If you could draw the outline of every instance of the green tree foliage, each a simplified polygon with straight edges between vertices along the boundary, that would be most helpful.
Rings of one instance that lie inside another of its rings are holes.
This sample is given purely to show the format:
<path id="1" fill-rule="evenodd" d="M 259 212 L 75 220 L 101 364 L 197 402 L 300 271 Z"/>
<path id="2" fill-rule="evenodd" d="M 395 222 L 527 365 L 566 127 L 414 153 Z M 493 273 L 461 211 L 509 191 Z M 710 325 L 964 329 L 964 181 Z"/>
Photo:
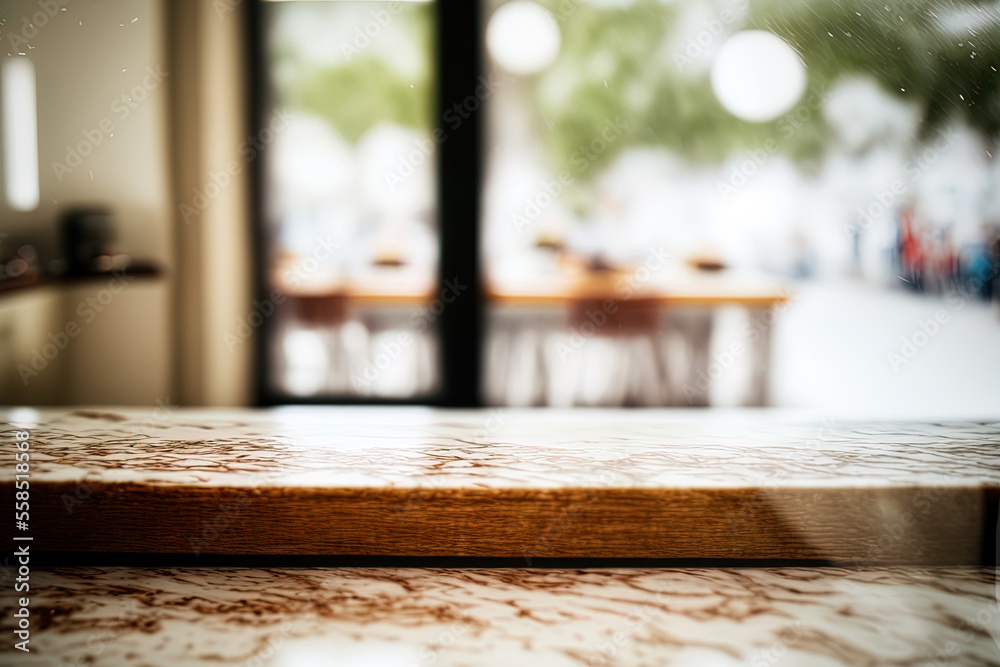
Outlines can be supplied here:
<path id="1" fill-rule="evenodd" d="M 392 28 L 401 23 L 416 41 L 417 51 L 416 76 L 404 77 L 380 56 L 380 51 L 391 47 L 391 36 L 385 26 L 367 41 L 349 40 L 336 45 L 345 57 L 335 65 L 316 63 L 304 54 L 293 40 L 272 42 L 270 55 L 272 77 L 279 103 L 327 119 L 347 141 L 355 142 L 370 128 L 382 122 L 428 130 L 432 125 L 434 99 L 431 69 L 433 30 L 433 6 L 423 3 L 398 3 L 398 7 L 391 15 Z M 343 12 L 334 3 L 315 3 L 312 7 L 294 7 L 299 13 L 308 9 L 310 17 L 325 25 L 337 20 L 357 21 L 357 15 Z M 366 25 L 374 25 L 372 13 L 362 13 L 364 25 L 359 25 L 358 35 Z M 273 3 L 268 9 L 273 12 L 283 11 L 283 3 Z M 390 16 L 383 3 L 372 3 L 385 16 Z"/>
<path id="2" fill-rule="evenodd" d="M 576 1 L 574 11 L 560 22 L 563 40 L 559 59 L 548 71 L 531 81 L 540 115 L 539 126 L 555 169 L 567 168 L 573 153 L 596 137 L 606 118 L 620 116 L 628 120 L 632 131 L 598 157 L 604 163 L 631 145 L 660 145 L 694 162 L 717 163 L 737 149 L 760 147 L 768 138 L 777 142 L 782 152 L 801 160 L 821 154 L 829 133 L 821 115 L 813 110 L 767 123 L 747 123 L 724 111 L 712 92 L 707 71 L 693 76 L 675 61 L 683 46 L 670 45 L 678 17 L 678 7 L 653 0 L 639 0 L 626 8 L 609 8 Z M 885 5 L 857 0 L 755 0 L 743 28 L 769 30 L 784 38 L 797 50 L 807 67 L 809 90 L 820 94 L 845 74 L 866 74 L 875 77 L 886 90 L 921 105 L 925 132 L 957 112 L 992 139 L 1000 136 L 1000 28 L 997 20 L 957 35 L 947 31 L 938 16 L 945 11 L 997 12 L 995 3 L 945 3 L 920 0 Z M 558 16 L 560 3 L 550 0 L 546 4 Z M 796 131 L 786 131 L 792 121 Z"/>
<path id="3" fill-rule="evenodd" d="M 294 89 L 293 103 L 299 108 L 327 119 L 349 141 L 354 142 L 370 127 L 380 122 L 388 122 L 418 128 L 430 127 L 432 96 L 427 94 L 426 80 L 422 79 L 415 83 L 398 75 L 382 61 L 374 58 L 360 58 L 349 66 L 327 69 L 318 69 L 305 73 Z"/>

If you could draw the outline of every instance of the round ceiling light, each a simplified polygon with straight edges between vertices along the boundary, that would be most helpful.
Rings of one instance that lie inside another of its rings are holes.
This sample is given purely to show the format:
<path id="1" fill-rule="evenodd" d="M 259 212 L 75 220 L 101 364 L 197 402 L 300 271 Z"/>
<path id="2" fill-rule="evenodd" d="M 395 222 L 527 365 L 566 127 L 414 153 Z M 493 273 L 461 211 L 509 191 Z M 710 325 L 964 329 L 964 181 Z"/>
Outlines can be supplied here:
<path id="1" fill-rule="evenodd" d="M 489 54 L 504 69 L 514 74 L 527 75 L 538 73 L 552 63 L 558 54 L 561 39 L 558 25 L 550 12 L 531 0 L 513 0 L 498 8 L 490 18 L 486 33 L 486 43 Z"/>
<path id="2" fill-rule="evenodd" d="M 737 33 L 725 42 L 714 59 L 711 70 L 711 83 L 713 91 L 724 108 L 738 118 L 751 122 L 765 122 L 774 120 L 789 111 L 801 97 L 806 88 L 806 75 L 805 66 L 794 49 L 777 35 L 767 31 L 751 30 Z"/>

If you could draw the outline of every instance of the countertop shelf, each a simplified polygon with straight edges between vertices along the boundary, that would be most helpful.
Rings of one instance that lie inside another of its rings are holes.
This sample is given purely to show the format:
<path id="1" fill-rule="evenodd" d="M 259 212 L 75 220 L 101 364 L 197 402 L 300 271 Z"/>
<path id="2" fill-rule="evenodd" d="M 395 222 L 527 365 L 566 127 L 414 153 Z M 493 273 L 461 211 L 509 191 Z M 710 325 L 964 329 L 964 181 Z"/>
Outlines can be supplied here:
<path id="1" fill-rule="evenodd" d="M 28 290 L 44 287 L 55 286 L 69 287 L 113 279 L 117 275 L 121 274 L 146 280 L 159 279 L 166 275 L 165 271 L 157 265 L 143 262 L 130 265 L 116 271 L 96 272 L 84 274 L 36 274 L 14 279 L 8 279 L 0 281 L 0 297 L 20 294 Z"/>
<path id="2" fill-rule="evenodd" d="M 515 410 L 449 411 L 415 408 L 287 408 L 264 411 L 183 410 L 148 412 L 107 409 L 0 412 L 5 440 L 12 441 L 12 419 L 31 431 L 32 534 L 38 551 L 182 554 L 283 554 L 535 558 L 796 559 L 856 564 L 974 565 L 991 559 L 1000 475 L 1000 423 L 832 422 L 773 411 L 549 411 Z M 0 485 L 5 503 L 13 491 L 14 448 L 0 449 Z"/>

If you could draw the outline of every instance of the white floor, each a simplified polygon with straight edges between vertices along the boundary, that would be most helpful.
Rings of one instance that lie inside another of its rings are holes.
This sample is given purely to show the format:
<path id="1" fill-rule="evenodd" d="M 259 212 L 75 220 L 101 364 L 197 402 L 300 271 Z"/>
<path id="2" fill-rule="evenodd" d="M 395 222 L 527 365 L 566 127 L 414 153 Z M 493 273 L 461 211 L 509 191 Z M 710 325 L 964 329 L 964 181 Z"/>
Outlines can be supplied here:
<path id="1" fill-rule="evenodd" d="M 938 296 L 880 289 L 859 282 L 805 283 L 797 286 L 795 299 L 774 321 L 772 403 L 777 406 L 814 408 L 832 416 L 846 414 L 925 419 L 1000 418 L 1000 315 L 997 308 L 957 293 Z M 717 350 L 734 331 L 732 321 L 717 328 L 713 349 Z M 721 402 L 728 402 L 722 390 Z"/>

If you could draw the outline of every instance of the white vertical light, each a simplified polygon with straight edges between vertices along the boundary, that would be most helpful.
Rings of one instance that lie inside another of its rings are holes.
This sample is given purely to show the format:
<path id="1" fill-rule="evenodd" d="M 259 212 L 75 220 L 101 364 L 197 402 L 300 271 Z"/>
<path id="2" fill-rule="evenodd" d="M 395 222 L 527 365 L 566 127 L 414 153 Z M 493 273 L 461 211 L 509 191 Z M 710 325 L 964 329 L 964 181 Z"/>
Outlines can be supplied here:
<path id="1" fill-rule="evenodd" d="M 2 106 L 2 124 L 5 194 L 7 201 L 11 208 L 22 211 L 32 211 L 39 205 L 39 183 L 35 72 L 32 62 L 28 58 L 16 57 L 5 58 L 0 75 Z"/>

